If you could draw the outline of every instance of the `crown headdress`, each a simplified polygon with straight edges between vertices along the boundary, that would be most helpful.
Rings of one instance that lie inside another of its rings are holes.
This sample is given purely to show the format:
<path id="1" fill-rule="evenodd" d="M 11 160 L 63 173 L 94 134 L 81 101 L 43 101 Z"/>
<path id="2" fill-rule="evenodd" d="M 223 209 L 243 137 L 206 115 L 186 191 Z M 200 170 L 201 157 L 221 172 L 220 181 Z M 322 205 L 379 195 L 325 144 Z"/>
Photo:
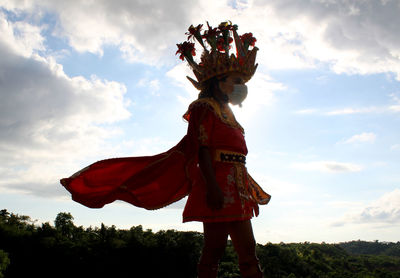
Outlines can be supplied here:
<path id="1" fill-rule="evenodd" d="M 256 70 L 258 64 L 255 64 L 255 60 L 258 49 L 255 45 L 256 40 L 251 33 L 247 33 L 240 36 L 237 33 L 238 26 L 234 25 L 230 22 L 223 22 L 216 28 L 212 28 L 207 21 L 208 29 L 201 33 L 203 24 L 200 24 L 196 27 L 190 26 L 186 35 L 188 35 L 188 40 L 180 44 L 177 44 L 178 48 L 176 54 L 180 54 L 180 59 L 186 60 L 192 69 L 197 81 L 189 77 L 187 77 L 197 89 L 201 90 L 204 86 L 204 82 L 213 77 L 223 75 L 232 72 L 237 72 L 242 74 L 245 82 L 251 79 Z M 204 50 L 200 59 L 200 63 L 195 62 L 193 57 L 196 53 L 194 40 L 197 40 Z M 229 53 L 233 41 L 235 42 L 236 50 L 236 55 Z M 248 50 L 251 45 L 252 49 Z M 205 46 L 208 45 L 210 49 Z"/>

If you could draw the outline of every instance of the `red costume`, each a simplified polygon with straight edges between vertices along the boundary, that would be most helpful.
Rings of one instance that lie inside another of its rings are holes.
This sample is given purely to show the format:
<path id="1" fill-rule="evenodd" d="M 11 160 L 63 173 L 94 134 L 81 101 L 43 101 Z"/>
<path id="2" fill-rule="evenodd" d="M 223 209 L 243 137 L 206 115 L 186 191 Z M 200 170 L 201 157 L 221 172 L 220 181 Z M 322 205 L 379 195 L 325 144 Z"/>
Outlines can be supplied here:
<path id="1" fill-rule="evenodd" d="M 184 213 L 184 222 L 193 220 L 206 221 L 225 221 L 251 219 L 254 210 L 258 215 L 258 208 L 257 203 L 264 204 L 268 203 L 270 196 L 263 191 L 248 175 L 242 159 L 247 153 L 242 127 L 237 123 L 228 106 L 222 112 L 215 100 L 207 98 L 198 100 L 191 104 L 184 117 L 189 123 L 187 135 L 174 147 L 168 151 L 154 156 L 117 158 L 99 161 L 83 169 L 72 176 L 61 180 L 62 185 L 72 194 L 72 199 L 86 206 L 93 208 L 99 208 L 116 200 L 123 200 L 136 206 L 148 209 L 157 209 L 168 205 L 190 194 Z M 203 145 L 207 145 L 215 156 L 214 166 L 217 180 L 225 196 L 224 208 L 217 212 L 208 209 L 206 203 L 204 181 L 198 166 L 198 148 Z M 227 157 L 226 161 L 221 162 L 221 154 Z"/>
<path id="2" fill-rule="evenodd" d="M 204 178 L 198 169 L 197 176 L 195 180 L 183 214 L 183 222 L 191 221 L 214 222 L 228 221 L 247 220 L 258 214 L 258 204 L 267 204 L 270 198 L 249 175 L 245 166 L 245 160 L 247 152 L 243 129 L 235 119 L 228 105 L 226 105 L 221 109 L 217 101 L 211 98 L 206 98 L 197 100 L 191 104 L 188 111 L 183 117 L 189 121 L 188 135 L 189 140 L 199 147 L 204 146 L 208 147 L 213 158 L 213 167 L 217 182 L 224 195 L 224 204 L 222 210 L 211 210 L 207 205 L 206 196 L 207 190 Z"/>

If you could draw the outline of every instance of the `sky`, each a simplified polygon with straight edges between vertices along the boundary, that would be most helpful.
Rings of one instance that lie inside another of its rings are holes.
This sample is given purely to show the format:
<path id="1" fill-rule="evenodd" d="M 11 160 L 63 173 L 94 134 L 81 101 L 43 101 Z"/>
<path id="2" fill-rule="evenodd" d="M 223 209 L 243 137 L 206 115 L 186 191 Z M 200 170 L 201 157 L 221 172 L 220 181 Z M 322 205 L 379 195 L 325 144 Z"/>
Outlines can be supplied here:
<path id="1" fill-rule="evenodd" d="M 84 227 L 105 225 L 125 229 L 140 225 L 145 229 L 159 230 L 202 231 L 202 224 L 197 222 L 182 223 L 183 200 L 157 211 L 148 211 L 119 201 L 99 209 L 90 209 L 72 201 L 68 192 L 59 184 L 59 180 L 96 161 L 107 158 L 158 154 L 174 146 L 186 134 L 187 124 L 181 117 L 198 93 L 185 76 L 194 76 L 187 65 L 175 56 L 176 44 L 185 41 L 188 26 L 209 23 L 213 26 L 228 20 L 239 25 L 239 35 L 251 31 L 257 40 L 259 66 L 252 80 L 248 82 L 249 94 L 242 108 L 233 107 L 236 117 L 245 129 L 248 148 L 247 167 L 250 174 L 273 197 L 268 205 L 260 207 L 260 215 L 252 220 L 257 243 L 278 242 L 340 242 L 354 240 L 400 241 L 400 35 L 400 1 L 390 0 L 267 0 L 194 1 L 188 0 L 107 1 L 0 0 L 0 207 L 17 214 L 30 216 L 35 223 L 53 222 L 58 212 L 71 212 L 75 225 Z"/>

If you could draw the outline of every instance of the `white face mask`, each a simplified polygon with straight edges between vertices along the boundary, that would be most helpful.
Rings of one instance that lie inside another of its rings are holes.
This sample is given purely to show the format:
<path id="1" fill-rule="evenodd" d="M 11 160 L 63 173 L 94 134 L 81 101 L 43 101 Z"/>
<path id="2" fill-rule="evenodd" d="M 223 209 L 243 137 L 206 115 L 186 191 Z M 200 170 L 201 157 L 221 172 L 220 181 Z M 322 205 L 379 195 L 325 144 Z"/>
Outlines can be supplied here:
<path id="1" fill-rule="evenodd" d="M 228 94 L 229 102 L 233 104 L 233 105 L 237 105 L 241 106 L 241 104 L 247 96 L 248 92 L 247 86 L 242 84 L 234 84 L 233 86 L 233 90 L 231 94 Z"/>

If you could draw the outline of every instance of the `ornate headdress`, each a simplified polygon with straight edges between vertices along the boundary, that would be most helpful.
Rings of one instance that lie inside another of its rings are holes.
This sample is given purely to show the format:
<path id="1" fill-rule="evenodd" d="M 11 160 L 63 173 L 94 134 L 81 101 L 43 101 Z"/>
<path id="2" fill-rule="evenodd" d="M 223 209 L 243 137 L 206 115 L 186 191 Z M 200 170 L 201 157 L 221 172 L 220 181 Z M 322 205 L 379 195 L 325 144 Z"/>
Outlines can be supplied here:
<path id="1" fill-rule="evenodd" d="M 180 54 L 180 59 L 186 60 L 192 69 L 197 81 L 189 77 L 187 77 L 198 90 L 204 89 L 204 82 L 213 77 L 223 75 L 232 72 L 237 72 L 242 74 L 245 82 L 251 79 L 256 70 L 258 64 L 254 64 L 258 48 L 254 46 L 256 40 L 251 33 L 247 33 L 240 36 L 237 33 L 238 26 L 234 25 L 230 22 L 222 22 L 217 28 L 213 28 L 207 23 L 208 29 L 201 34 L 202 24 L 200 24 L 196 27 L 190 26 L 186 35 L 188 35 L 188 40 L 180 44 L 177 44 L 178 48 L 176 54 Z M 193 58 L 196 54 L 194 39 L 196 39 L 203 48 L 203 52 L 200 59 L 200 63 L 196 63 Z M 233 41 L 235 42 L 236 50 L 236 57 L 233 53 L 229 55 L 230 48 Z M 210 50 L 207 49 L 206 44 L 210 47 Z M 248 50 L 251 45 L 252 49 Z"/>

